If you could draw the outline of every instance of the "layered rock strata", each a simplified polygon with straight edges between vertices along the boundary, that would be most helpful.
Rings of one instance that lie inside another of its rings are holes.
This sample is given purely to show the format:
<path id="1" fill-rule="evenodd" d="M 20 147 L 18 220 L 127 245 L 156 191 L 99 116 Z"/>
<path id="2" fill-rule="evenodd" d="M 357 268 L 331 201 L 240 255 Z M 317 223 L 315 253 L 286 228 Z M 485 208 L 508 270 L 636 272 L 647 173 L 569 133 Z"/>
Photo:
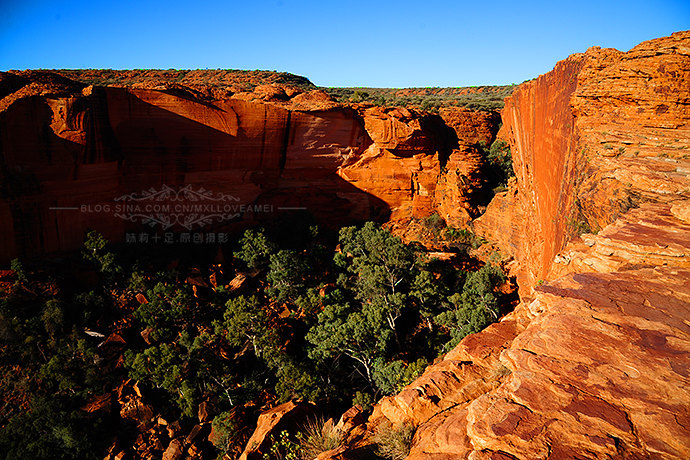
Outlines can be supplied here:
<path id="1" fill-rule="evenodd" d="M 645 202 L 671 203 L 690 199 L 690 114 L 688 82 L 690 78 L 688 32 L 680 32 L 669 37 L 642 43 L 626 53 L 611 49 L 592 48 L 585 53 L 574 55 L 556 65 L 553 71 L 521 86 L 508 98 L 502 115 L 504 123 L 502 133 L 511 143 L 517 182 L 512 190 L 494 200 L 485 215 L 474 223 L 475 229 L 490 240 L 499 242 L 501 248 L 520 262 L 520 283 L 523 288 L 548 279 L 554 259 L 572 237 L 584 233 L 597 232 L 623 214 Z"/>

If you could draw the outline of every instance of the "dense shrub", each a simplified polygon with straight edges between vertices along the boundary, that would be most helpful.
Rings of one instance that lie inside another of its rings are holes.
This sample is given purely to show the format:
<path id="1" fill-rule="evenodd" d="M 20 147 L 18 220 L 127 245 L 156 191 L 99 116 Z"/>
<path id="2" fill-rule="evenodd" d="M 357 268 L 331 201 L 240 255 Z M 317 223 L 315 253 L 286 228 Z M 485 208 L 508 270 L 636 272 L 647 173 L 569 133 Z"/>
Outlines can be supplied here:
<path id="1" fill-rule="evenodd" d="M 400 424 L 395 426 L 389 423 L 380 425 L 372 438 L 377 447 L 376 453 L 383 458 L 394 460 L 402 460 L 406 458 L 410 450 L 416 429 L 413 425 L 406 423 Z"/>

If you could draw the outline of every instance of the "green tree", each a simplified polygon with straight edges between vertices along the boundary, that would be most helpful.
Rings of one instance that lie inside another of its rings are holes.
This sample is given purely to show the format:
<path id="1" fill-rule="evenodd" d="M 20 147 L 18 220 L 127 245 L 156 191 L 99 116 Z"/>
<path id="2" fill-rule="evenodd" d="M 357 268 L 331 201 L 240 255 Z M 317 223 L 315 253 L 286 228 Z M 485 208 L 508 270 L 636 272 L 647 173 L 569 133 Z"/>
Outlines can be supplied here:
<path id="1" fill-rule="evenodd" d="M 433 331 L 433 317 L 448 307 L 447 296 L 448 298 L 448 289 L 430 270 L 420 270 L 412 283 L 410 295 L 417 300 L 418 310 L 421 316 L 425 322 L 429 331 Z"/>
<path id="2" fill-rule="evenodd" d="M 212 441 L 215 447 L 223 454 L 227 454 L 239 443 L 242 425 L 234 411 L 226 411 L 215 416 L 212 422 L 212 427 L 214 435 Z"/>
<path id="3" fill-rule="evenodd" d="M 52 355 L 46 353 L 47 362 L 43 363 L 38 370 L 37 375 L 41 380 L 41 385 L 44 390 L 55 394 L 62 393 L 72 395 L 82 394 L 86 395 L 98 390 L 106 378 L 95 364 L 96 352 L 83 339 L 75 340 L 63 339 L 54 341 L 54 345 L 50 351 Z"/>
<path id="4" fill-rule="evenodd" d="M 148 348 L 139 354 L 129 350 L 125 354 L 125 364 L 129 371 L 130 378 L 149 383 L 158 388 L 164 389 L 174 398 L 184 415 L 192 417 L 196 408 L 198 396 L 195 384 L 186 376 L 189 363 L 188 357 L 177 345 L 162 344 Z"/>
<path id="5" fill-rule="evenodd" d="M 147 292 L 148 302 L 141 305 L 135 312 L 135 316 L 144 326 L 152 328 L 151 337 L 155 340 L 171 339 L 174 334 L 176 329 L 182 325 L 193 301 L 192 297 L 186 288 L 179 288 L 172 284 L 168 284 L 160 282 Z"/>
<path id="6" fill-rule="evenodd" d="M 276 248 L 274 244 L 267 237 L 263 228 L 257 231 L 249 229 L 244 232 L 243 236 L 240 240 L 240 249 L 236 254 L 237 258 L 245 262 L 248 268 L 254 270 L 265 268 L 268 263 L 271 254 L 275 252 Z"/>
<path id="7" fill-rule="evenodd" d="M 312 358 L 318 360 L 333 358 L 344 355 L 355 361 L 357 371 L 374 388 L 375 384 L 373 375 L 376 358 L 384 358 L 392 337 L 392 332 L 387 326 L 384 316 L 381 311 L 374 308 L 358 308 L 347 302 L 340 292 L 336 291 L 331 294 L 332 300 L 326 303 L 323 311 L 318 314 L 318 322 L 308 331 L 307 340 L 313 345 L 308 354 Z"/>
<path id="8" fill-rule="evenodd" d="M 83 292 L 76 295 L 73 302 L 77 314 L 81 322 L 86 325 L 94 318 L 102 314 L 106 307 L 107 303 L 103 295 L 92 290 L 87 292 Z"/>
<path id="9" fill-rule="evenodd" d="M 513 165 L 510 145 L 501 139 L 497 139 L 492 144 L 487 151 L 484 146 L 484 154 L 488 164 L 488 171 L 489 179 L 493 187 L 498 186 L 505 187 L 509 179 L 515 175 Z"/>
<path id="10" fill-rule="evenodd" d="M 230 345 L 240 347 L 249 341 L 257 357 L 261 358 L 265 352 L 271 353 L 275 350 L 278 338 L 276 329 L 271 326 L 268 314 L 257 296 L 239 296 L 227 302 L 222 321 L 215 321 L 216 333 L 225 337 Z"/>
<path id="11" fill-rule="evenodd" d="M 366 309 L 366 316 L 371 317 L 383 316 L 388 326 L 393 332 L 397 342 L 401 344 L 397 332 L 397 321 L 401 316 L 407 300 L 410 281 L 415 279 L 417 272 L 417 255 L 414 248 L 403 243 L 400 238 L 393 235 L 373 222 L 367 222 L 360 230 L 355 227 L 346 227 L 340 230 L 340 242 L 343 253 L 336 256 L 336 264 L 346 268 L 354 278 L 351 282 L 359 300 L 370 307 Z"/>
<path id="12" fill-rule="evenodd" d="M 368 100 L 370 96 L 368 92 L 360 90 L 355 90 L 354 93 L 351 98 L 351 102 L 357 103 L 362 102 L 364 102 Z"/>
<path id="13" fill-rule="evenodd" d="M 319 400 L 324 394 L 324 389 L 320 385 L 312 370 L 308 368 L 308 363 L 303 362 L 299 362 L 286 354 L 280 354 L 278 359 L 274 359 L 271 364 L 275 371 L 277 382 L 275 388 L 276 394 L 281 402 L 296 399 L 315 401 Z"/>
<path id="14" fill-rule="evenodd" d="M 270 285 L 266 292 L 278 302 L 293 302 L 304 292 L 305 286 L 305 277 L 307 276 L 308 266 L 302 255 L 294 251 L 288 250 L 282 250 L 270 256 L 269 272 L 266 278 Z"/>
<path id="15" fill-rule="evenodd" d="M 23 265 L 19 259 L 15 258 L 10 263 L 10 267 L 12 271 L 14 271 L 17 278 L 17 284 L 25 284 L 28 280 L 25 269 L 24 269 Z"/>
<path id="16" fill-rule="evenodd" d="M 107 250 L 108 242 L 101 234 L 95 231 L 89 231 L 87 234 L 82 253 L 85 259 L 94 263 L 97 268 L 101 273 L 108 274 L 115 274 L 122 271 L 121 267 L 116 262 L 116 257 L 114 253 Z"/>
<path id="17" fill-rule="evenodd" d="M 449 328 L 452 339 L 446 345 L 446 350 L 454 347 L 461 339 L 470 334 L 478 332 L 499 318 L 498 303 L 495 293 L 496 286 L 505 280 L 505 276 L 499 268 L 491 264 L 487 264 L 479 270 L 468 275 L 463 287 L 462 293 L 456 293 L 449 297 L 449 301 L 453 304 L 453 308 L 436 316 L 435 321 Z"/>
<path id="18" fill-rule="evenodd" d="M 46 302 L 41 316 L 46 332 L 54 339 L 58 337 L 63 328 L 65 319 L 64 316 L 64 307 L 61 301 L 57 299 L 51 299 Z"/>
<path id="19" fill-rule="evenodd" d="M 88 418 L 83 411 L 74 409 L 71 399 L 58 395 L 51 395 L 47 397 L 34 397 L 29 408 L 7 422 L 0 431 L 0 451 L 5 459 L 56 459 L 95 459 L 94 453 L 105 446 L 97 446 L 106 437 L 102 430 L 102 420 L 92 417 Z M 83 429 L 88 426 L 88 430 Z"/>
<path id="20" fill-rule="evenodd" d="M 182 355 L 178 349 L 171 345 L 165 344 L 149 347 L 139 354 L 128 350 L 125 355 L 125 364 L 130 370 L 130 376 L 135 380 L 151 382 L 157 388 L 162 388 L 168 390 L 173 390 L 181 383 L 183 366 Z"/>
<path id="21" fill-rule="evenodd" d="M 376 362 L 373 378 L 376 384 L 383 394 L 389 395 L 400 391 L 406 386 L 413 382 L 416 378 L 422 374 L 429 363 L 423 357 L 409 364 L 399 360 L 387 362 L 380 360 Z"/>

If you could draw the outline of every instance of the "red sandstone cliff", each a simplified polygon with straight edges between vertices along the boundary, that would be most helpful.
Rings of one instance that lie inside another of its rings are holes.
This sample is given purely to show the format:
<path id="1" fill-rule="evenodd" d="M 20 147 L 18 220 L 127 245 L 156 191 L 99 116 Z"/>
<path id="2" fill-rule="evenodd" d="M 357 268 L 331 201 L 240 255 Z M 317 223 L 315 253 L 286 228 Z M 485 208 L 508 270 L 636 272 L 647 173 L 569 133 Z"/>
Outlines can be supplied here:
<path id="1" fill-rule="evenodd" d="M 474 223 L 475 230 L 496 242 L 520 263 L 521 286 L 533 286 L 539 280 L 551 279 L 563 271 L 552 266 L 554 259 L 570 239 L 578 234 L 598 231 L 632 208 L 646 202 L 671 202 L 688 198 L 688 167 L 690 163 L 690 110 L 688 106 L 688 33 L 682 32 L 667 38 L 646 42 L 625 53 L 610 49 L 594 48 L 558 63 L 553 71 L 519 87 L 505 102 L 503 135 L 511 142 L 517 182 L 512 190 L 494 200 L 485 215 Z"/>
<path id="2" fill-rule="evenodd" d="M 497 243 L 503 253 L 513 256 L 524 299 L 518 308 L 500 322 L 466 339 L 399 394 L 380 401 L 366 425 L 350 431 L 349 446 L 328 453 L 333 458 L 353 458 L 379 424 L 412 422 L 417 428 L 409 458 L 533 459 L 542 458 L 688 458 L 690 454 L 690 330 L 687 320 L 690 309 L 690 178 L 690 31 L 646 42 L 625 53 L 595 48 L 558 63 L 553 71 L 520 86 L 507 101 L 503 112 L 504 132 L 512 146 L 516 178 L 509 191 L 496 197 L 473 227 Z"/>
<path id="3" fill-rule="evenodd" d="M 464 225 L 475 215 L 468 202 L 481 185 L 481 160 L 471 149 L 480 140 L 490 142 L 497 128 L 497 117 L 461 109 L 448 109 L 450 129 L 441 117 L 400 109 L 384 109 L 362 105 L 351 107 L 333 102 L 327 94 L 273 83 L 256 86 L 253 90 L 220 96 L 216 88 L 149 81 L 129 87 L 90 87 L 51 72 L 32 71 L 0 74 L 0 168 L 3 186 L 0 198 L 0 220 L 5 237 L 0 245 L 0 261 L 80 248 L 87 229 L 96 229 L 115 242 L 122 239 L 125 233 L 144 229 L 140 222 L 125 221 L 109 212 L 82 212 L 82 208 L 114 207 L 116 197 L 186 185 L 234 197 L 240 205 L 272 205 L 272 215 L 245 212 L 233 221 L 272 218 L 282 209 L 306 208 L 324 225 L 336 226 L 367 219 L 411 221 L 438 212 L 457 225 Z"/>
<path id="4" fill-rule="evenodd" d="M 5 192 L 0 206 L 5 235 L 15 235 L 5 240 L 1 259 L 79 248 L 86 228 L 95 228 L 115 240 L 121 239 L 125 230 L 137 227 L 111 215 L 68 210 L 57 211 L 49 209 L 113 204 L 113 199 L 122 195 L 169 186 L 190 185 L 238 197 L 241 204 L 262 203 L 290 206 L 318 206 L 320 200 L 345 198 L 341 206 L 324 208 L 328 218 L 352 219 L 369 217 L 371 208 L 382 208 L 386 206 L 343 183 L 334 174 L 342 158 L 360 153 L 369 141 L 358 119 L 345 108 L 323 113 L 292 112 L 277 106 L 234 99 L 206 102 L 160 91 L 87 87 L 82 93 L 65 96 L 33 95 L 16 99 L 0 115 L 0 133 Z M 305 183 L 309 183 L 311 190 L 305 190 Z"/>

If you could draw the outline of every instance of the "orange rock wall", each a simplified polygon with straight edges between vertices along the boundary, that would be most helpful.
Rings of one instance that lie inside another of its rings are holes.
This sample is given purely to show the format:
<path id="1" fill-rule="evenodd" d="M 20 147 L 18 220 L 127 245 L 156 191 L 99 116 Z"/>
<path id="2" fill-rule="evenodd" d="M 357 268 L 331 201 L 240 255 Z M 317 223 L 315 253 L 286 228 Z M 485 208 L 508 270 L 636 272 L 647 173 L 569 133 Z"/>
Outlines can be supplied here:
<path id="1" fill-rule="evenodd" d="M 339 175 L 348 182 L 390 204 L 391 229 L 405 239 L 424 241 L 424 218 L 436 213 L 449 225 L 460 228 L 466 228 L 469 222 L 479 214 L 478 205 L 479 198 L 485 193 L 484 158 L 479 149 L 479 144 L 490 145 L 495 138 L 500 121 L 495 112 L 476 112 L 461 108 L 442 108 L 439 115 L 424 115 L 401 108 L 385 109 L 376 107 L 363 111 L 365 127 L 374 143 L 353 163 L 348 163 L 339 170 Z"/>
<path id="2" fill-rule="evenodd" d="M 320 91 L 287 95 L 287 90 L 277 85 L 260 86 L 253 92 L 217 99 L 177 85 L 153 89 L 85 86 L 48 73 L 31 72 L 22 78 L 12 74 L 0 74 L 0 88 L 4 97 L 0 102 L 0 167 L 4 184 L 0 198 L 0 216 L 5 237 L 0 245 L 0 261 L 80 248 L 86 231 L 95 228 L 113 242 L 122 240 L 125 233 L 148 230 L 139 223 L 122 220 L 111 213 L 82 212 L 82 207 L 113 206 L 115 197 L 186 185 L 239 198 L 238 204 L 271 205 L 275 211 L 269 215 L 248 212 L 239 217 L 245 222 L 274 218 L 281 208 L 307 208 L 322 225 L 333 227 L 368 219 L 401 221 L 401 227 L 437 212 L 454 225 L 464 226 L 476 212 L 469 200 L 480 191 L 482 158 L 472 148 L 480 140 L 490 143 L 497 128 L 497 117 L 459 109 L 450 110 L 449 127 L 443 118 L 404 109 L 338 105 Z M 452 173 L 443 168 L 452 164 Z"/>
<path id="3" fill-rule="evenodd" d="M 261 203 L 312 208 L 312 212 L 325 208 L 323 218 L 347 221 L 368 218 L 374 209 L 385 209 L 387 204 L 356 189 L 337 177 L 335 172 L 343 159 L 360 153 L 370 141 L 354 111 L 337 109 L 322 113 L 292 112 L 275 105 L 228 99 L 211 103 L 188 99 L 159 91 L 116 88 L 87 88 L 85 94 L 66 97 L 34 96 L 18 99 L 0 114 L 0 135 L 4 189 L 0 202 L 4 238 L 0 260 L 80 248 L 86 229 L 96 229 L 115 241 L 122 239 L 126 230 L 138 230 L 142 227 L 108 215 L 69 210 L 55 211 L 52 207 L 68 208 L 110 203 L 116 197 L 167 185 L 172 187 L 191 184 L 218 193 L 227 193 L 239 198 L 242 204 Z"/>
<path id="4" fill-rule="evenodd" d="M 536 278 L 543 278 L 554 255 L 561 247 L 564 241 L 566 221 L 554 217 L 563 215 L 570 205 L 571 197 L 570 190 L 577 137 L 574 131 L 574 119 L 569 104 L 570 98 L 576 87 L 578 74 L 582 66 L 583 56 L 574 56 L 557 64 L 553 71 L 519 87 L 507 101 L 503 114 L 505 129 L 509 135 L 518 189 L 523 197 L 522 204 L 526 218 L 524 231 L 532 237 L 519 256 L 528 260 Z"/>
<path id="5" fill-rule="evenodd" d="M 519 278 L 523 291 L 550 277 L 553 261 L 569 240 L 582 233 L 596 232 L 630 209 L 646 202 L 668 202 L 688 195 L 687 171 L 689 158 L 690 113 L 686 102 L 690 96 L 687 83 L 690 76 L 687 47 L 688 33 L 682 32 L 667 38 L 646 42 L 625 53 L 609 49 L 594 48 L 558 63 L 553 71 L 521 86 L 508 98 L 502 115 L 504 122 L 502 134 L 511 144 L 516 180 L 513 190 L 496 198 L 483 216 L 474 223 L 475 231 L 496 242 L 520 263 Z"/>

